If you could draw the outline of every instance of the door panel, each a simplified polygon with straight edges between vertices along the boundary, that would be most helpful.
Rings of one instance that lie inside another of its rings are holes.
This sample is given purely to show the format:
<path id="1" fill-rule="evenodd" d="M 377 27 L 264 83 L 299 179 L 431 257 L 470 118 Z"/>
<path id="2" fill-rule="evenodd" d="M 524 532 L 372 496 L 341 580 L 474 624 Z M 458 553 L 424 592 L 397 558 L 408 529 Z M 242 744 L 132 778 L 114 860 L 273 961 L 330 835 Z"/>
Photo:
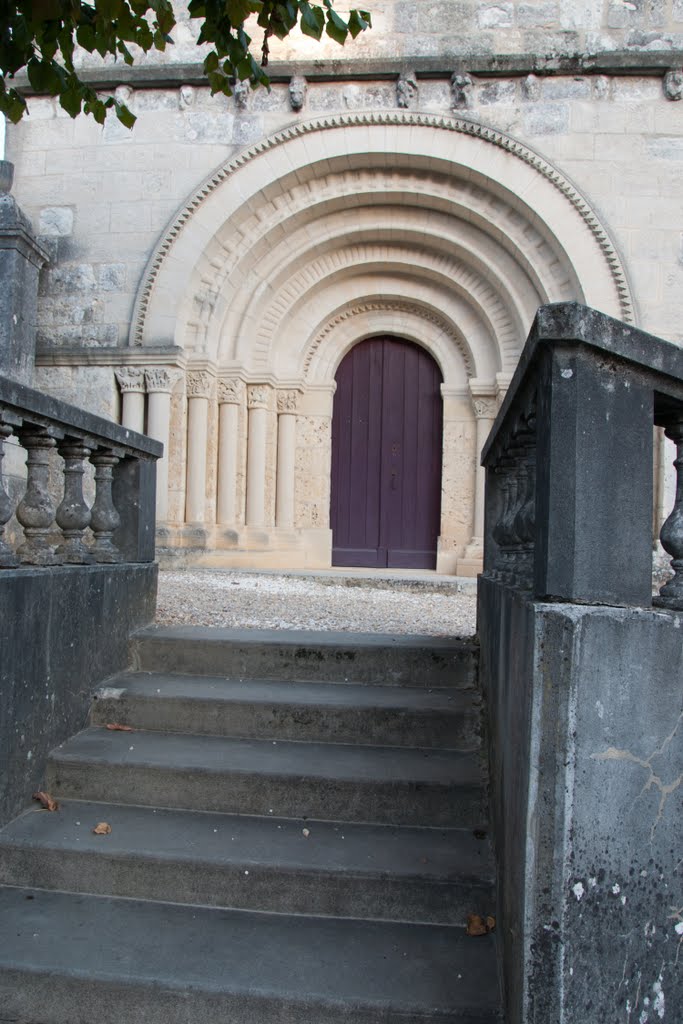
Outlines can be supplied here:
<path id="1" fill-rule="evenodd" d="M 332 432 L 332 472 L 331 521 L 333 533 L 333 565 L 377 567 L 435 567 L 440 511 L 442 421 L 441 376 L 432 358 L 420 347 L 391 337 L 369 339 L 357 345 L 343 360 L 337 373 Z"/>

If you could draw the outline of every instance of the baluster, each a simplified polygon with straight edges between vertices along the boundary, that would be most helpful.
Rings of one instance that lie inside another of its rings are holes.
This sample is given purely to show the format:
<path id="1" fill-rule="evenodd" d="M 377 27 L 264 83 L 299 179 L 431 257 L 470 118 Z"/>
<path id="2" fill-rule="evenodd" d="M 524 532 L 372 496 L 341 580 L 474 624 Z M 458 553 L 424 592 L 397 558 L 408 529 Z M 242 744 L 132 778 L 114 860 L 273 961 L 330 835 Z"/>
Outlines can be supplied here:
<path id="1" fill-rule="evenodd" d="M 492 531 L 492 536 L 497 548 L 495 560 L 491 575 L 496 579 L 502 579 L 504 575 L 505 558 L 503 549 L 506 539 L 505 524 L 509 509 L 510 490 L 509 471 L 507 461 L 503 456 L 495 467 L 495 472 L 499 479 L 500 513 Z"/>
<path id="2" fill-rule="evenodd" d="M 109 449 L 99 449 L 89 457 L 95 468 L 96 495 L 91 511 L 90 525 L 95 538 L 92 551 L 95 561 L 99 563 L 118 563 L 124 559 L 112 541 L 113 532 L 119 526 L 120 518 L 113 503 L 112 488 L 113 469 L 120 459 Z"/>
<path id="3" fill-rule="evenodd" d="M 672 556 L 671 565 L 674 571 L 674 577 L 661 588 L 659 596 L 654 599 L 655 605 L 683 610 L 683 420 L 669 426 L 665 430 L 666 436 L 675 442 L 677 447 L 677 456 L 674 462 L 677 478 L 675 501 L 673 510 L 663 525 L 660 534 L 662 546 Z"/>
<path id="4" fill-rule="evenodd" d="M 12 516 L 13 506 L 10 497 L 5 488 L 2 470 L 2 463 L 4 456 L 4 441 L 12 434 L 12 427 L 0 421 L 0 567 L 5 568 L 15 567 L 19 564 L 18 559 L 4 538 L 4 528 Z"/>
<path id="5" fill-rule="evenodd" d="M 88 564 L 94 561 L 93 555 L 87 549 L 84 542 L 84 532 L 91 520 L 91 512 L 83 497 L 83 488 L 84 462 L 91 450 L 75 438 L 68 438 L 59 443 L 58 450 L 64 461 L 64 494 L 63 499 L 56 512 L 56 521 L 62 530 L 65 539 L 56 551 L 66 564 Z"/>
<path id="6" fill-rule="evenodd" d="M 17 552 L 21 562 L 36 565 L 53 565 L 61 562 L 48 538 L 55 520 L 55 506 L 49 490 L 49 453 L 56 445 L 56 441 L 45 428 L 27 424 L 18 431 L 19 442 L 27 451 L 27 484 L 26 491 L 16 510 L 16 518 L 24 530 L 24 541 Z"/>

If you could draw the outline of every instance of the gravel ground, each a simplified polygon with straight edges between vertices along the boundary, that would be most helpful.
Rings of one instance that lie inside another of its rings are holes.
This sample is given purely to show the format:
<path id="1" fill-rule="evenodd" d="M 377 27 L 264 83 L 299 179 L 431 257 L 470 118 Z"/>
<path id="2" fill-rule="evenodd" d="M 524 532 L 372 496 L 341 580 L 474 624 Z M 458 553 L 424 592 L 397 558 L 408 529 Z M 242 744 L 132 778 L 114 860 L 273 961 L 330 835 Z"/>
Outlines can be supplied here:
<path id="1" fill-rule="evenodd" d="M 299 576 L 212 570 L 160 571 L 156 623 L 163 625 L 198 625 L 248 629 L 273 628 L 433 635 L 438 636 L 470 636 L 475 633 L 476 599 L 472 592 L 461 592 L 455 580 L 442 583 L 399 578 L 395 580 L 350 577 L 341 582 L 327 576 Z"/>

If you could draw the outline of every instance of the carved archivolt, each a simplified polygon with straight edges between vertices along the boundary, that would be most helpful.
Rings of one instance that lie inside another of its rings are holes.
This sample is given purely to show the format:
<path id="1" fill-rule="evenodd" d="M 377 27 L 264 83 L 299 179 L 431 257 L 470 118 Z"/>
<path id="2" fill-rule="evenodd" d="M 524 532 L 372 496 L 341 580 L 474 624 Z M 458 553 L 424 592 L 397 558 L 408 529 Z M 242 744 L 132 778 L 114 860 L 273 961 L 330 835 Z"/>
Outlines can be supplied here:
<path id="1" fill-rule="evenodd" d="M 308 377 L 312 361 L 320 346 L 331 332 L 340 324 L 360 314 L 375 311 L 387 311 L 412 315 L 433 324 L 439 328 L 458 350 L 464 362 L 467 376 L 471 377 L 474 371 L 470 353 L 457 333 L 444 319 L 414 303 L 404 302 L 384 302 L 378 301 L 361 303 L 345 309 L 328 322 L 311 343 L 306 353 L 304 364 L 304 376 Z"/>
<path id="2" fill-rule="evenodd" d="M 227 162 L 208 178 L 170 223 L 149 260 L 135 304 L 131 343 L 141 345 L 150 300 L 156 279 L 167 255 L 183 228 L 205 201 L 229 176 L 258 156 L 301 136 L 325 130 L 355 126 L 400 125 L 427 127 L 474 137 L 487 144 L 504 150 L 533 168 L 564 197 L 591 232 L 605 260 L 617 293 L 620 315 L 626 322 L 634 322 L 633 305 L 624 269 L 614 244 L 589 203 L 569 180 L 534 150 L 502 132 L 467 118 L 425 114 L 407 111 L 362 112 L 358 111 L 333 115 L 293 125 L 255 144 Z"/>

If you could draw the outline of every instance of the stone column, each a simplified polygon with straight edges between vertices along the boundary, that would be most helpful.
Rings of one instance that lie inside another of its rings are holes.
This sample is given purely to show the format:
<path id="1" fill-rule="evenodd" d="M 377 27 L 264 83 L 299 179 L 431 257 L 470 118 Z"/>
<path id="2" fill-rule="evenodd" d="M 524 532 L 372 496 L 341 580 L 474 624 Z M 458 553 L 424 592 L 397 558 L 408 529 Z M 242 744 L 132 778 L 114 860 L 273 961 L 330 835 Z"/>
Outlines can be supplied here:
<path id="1" fill-rule="evenodd" d="M 476 455 L 473 524 L 473 535 L 469 548 L 475 547 L 483 551 L 484 521 L 485 480 L 485 469 L 480 464 L 481 453 L 497 413 L 497 402 L 495 397 L 473 397 L 473 403 L 476 420 Z"/>
<path id="2" fill-rule="evenodd" d="M 140 433 L 144 433 L 145 396 L 145 374 L 143 368 L 125 366 L 115 370 L 115 375 L 122 394 L 122 405 L 121 424 L 125 427 Z"/>
<path id="3" fill-rule="evenodd" d="M 186 385 L 188 400 L 187 451 L 187 474 L 185 520 L 188 523 L 201 523 L 205 521 L 208 429 L 208 404 L 211 388 L 211 377 L 207 371 L 188 371 L 186 375 Z"/>
<path id="4" fill-rule="evenodd" d="M 248 422 L 247 455 L 246 526 L 265 526 L 265 487 L 268 404 L 268 385 L 249 385 L 247 389 Z"/>
<path id="5" fill-rule="evenodd" d="M 176 378 L 167 368 L 145 368 L 145 380 L 147 392 L 149 396 L 147 433 L 153 438 L 162 442 L 164 446 L 164 453 L 157 463 L 157 485 L 156 514 L 157 524 L 165 522 L 168 516 L 168 482 L 170 422 L 170 412 L 171 394 Z"/>
<path id="6" fill-rule="evenodd" d="M 276 527 L 292 528 L 294 524 L 295 483 L 296 427 L 299 392 L 294 389 L 277 391 L 278 426 L 277 435 L 276 511 Z"/>
<path id="7" fill-rule="evenodd" d="M 218 380 L 219 425 L 218 448 L 217 513 L 217 523 L 231 525 L 235 523 L 237 517 L 236 498 L 238 463 L 238 445 L 239 409 L 244 399 L 244 383 L 238 378 Z"/>

